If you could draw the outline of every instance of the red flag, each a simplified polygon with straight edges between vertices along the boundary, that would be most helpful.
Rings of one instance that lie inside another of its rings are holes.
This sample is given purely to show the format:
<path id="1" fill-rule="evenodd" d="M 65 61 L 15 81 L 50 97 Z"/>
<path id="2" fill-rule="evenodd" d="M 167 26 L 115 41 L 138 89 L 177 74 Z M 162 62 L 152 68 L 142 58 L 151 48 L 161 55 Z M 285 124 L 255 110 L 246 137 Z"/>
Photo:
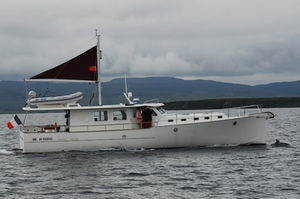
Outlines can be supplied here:
<path id="1" fill-rule="evenodd" d="M 7 126 L 9 129 L 15 128 L 14 127 L 11 122 L 9 122 L 8 121 Z"/>
<path id="2" fill-rule="evenodd" d="M 89 71 L 96 72 L 96 66 L 90 66 L 89 69 Z"/>

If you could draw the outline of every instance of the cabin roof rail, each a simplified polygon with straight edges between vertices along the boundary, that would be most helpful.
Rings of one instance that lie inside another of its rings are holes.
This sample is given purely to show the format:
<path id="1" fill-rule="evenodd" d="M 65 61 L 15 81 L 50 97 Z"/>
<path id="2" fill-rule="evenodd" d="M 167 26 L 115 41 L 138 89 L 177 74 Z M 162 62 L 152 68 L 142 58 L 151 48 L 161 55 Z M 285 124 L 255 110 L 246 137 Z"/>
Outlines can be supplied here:
<path id="1" fill-rule="evenodd" d="M 143 102 L 145 103 L 151 103 L 149 102 L 159 103 L 159 99 L 150 99 L 152 100 L 147 100 Z"/>

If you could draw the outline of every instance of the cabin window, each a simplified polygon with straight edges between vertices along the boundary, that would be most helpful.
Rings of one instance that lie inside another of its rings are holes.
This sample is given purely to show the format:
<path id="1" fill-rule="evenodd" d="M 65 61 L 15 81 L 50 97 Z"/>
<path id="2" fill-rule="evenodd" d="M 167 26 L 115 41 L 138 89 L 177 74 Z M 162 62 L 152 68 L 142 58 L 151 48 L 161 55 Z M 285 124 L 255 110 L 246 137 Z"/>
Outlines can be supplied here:
<path id="1" fill-rule="evenodd" d="M 199 120 L 199 118 L 197 117 L 195 118 L 193 119 L 195 120 Z"/>
<path id="2" fill-rule="evenodd" d="M 69 104 L 71 105 L 67 105 L 70 107 L 78 107 L 78 104 Z"/>
<path id="3" fill-rule="evenodd" d="M 157 114 L 154 110 L 152 113 L 152 116 L 157 116 Z"/>
<path id="4" fill-rule="evenodd" d="M 97 111 L 95 112 L 94 113 L 94 121 L 107 121 L 108 119 L 107 115 L 107 111 Z"/>
<path id="5" fill-rule="evenodd" d="M 216 118 L 220 119 L 224 117 L 223 116 L 219 116 Z"/>
<path id="6" fill-rule="evenodd" d="M 127 118 L 127 116 L 125 110 L 116 110 L 114 111 L 113 112 L 113 120 L 126 120 Z"/>
<path id="7" fill-rule="evenodd" d="M 181 121 L 186 121 L 186 119 L 181 119 Z"/>
<path id="8" fill-rule="evenodd" d="M 206 120 L 210 119 L 210 117 L 204 117 L 205 121 Z"/>

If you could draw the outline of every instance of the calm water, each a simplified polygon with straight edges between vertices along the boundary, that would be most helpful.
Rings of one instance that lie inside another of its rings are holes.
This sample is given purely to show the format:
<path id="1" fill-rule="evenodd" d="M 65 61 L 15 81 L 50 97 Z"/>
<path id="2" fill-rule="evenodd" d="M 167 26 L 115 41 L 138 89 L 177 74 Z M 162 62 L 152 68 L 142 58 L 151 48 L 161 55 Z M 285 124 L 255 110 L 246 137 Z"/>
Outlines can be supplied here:
<path id="1" fill-rule="evenodd" d="M 7 198 L 300 198 L 300 109 L 270 109 L 278 115 L 274 120 L 270 120 L 269 130 L 270 128 L 268 146 L 238 147 L 217 147 L 182 149 L 160 150 L 112 151 L 84 152 L 70 152 L 39 154 L 22 154 L 11 150 L 17 143 L 17 133 L 9 131 L 6 127 L 6 122 L 10 120 L 13 115 L 0 115 L 0 197 Z M 289 147 L 270 147 L 276 138 L 291 145 Z M 54 114 L 48 114 L 44 120 L 57 118 L 57 121 L 64 120 L 62 116 Z M 36 114 L 30 117 L 34 120 L 40 119 L 40 115 Z"/>

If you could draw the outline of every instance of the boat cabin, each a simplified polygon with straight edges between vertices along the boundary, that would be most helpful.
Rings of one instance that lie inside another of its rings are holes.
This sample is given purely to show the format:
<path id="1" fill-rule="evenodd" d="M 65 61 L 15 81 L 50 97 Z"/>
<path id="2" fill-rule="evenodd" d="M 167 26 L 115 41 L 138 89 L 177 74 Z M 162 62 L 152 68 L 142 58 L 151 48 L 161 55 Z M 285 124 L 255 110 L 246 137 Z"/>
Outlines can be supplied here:
<path id="1" fill-rule="evenodd" d="M 73 132 L 90 131 L 101 131 L 120 130 L 135 129 L 139 129 L 138 123 L 136 119 L 136 113 L 139 107 L 143 108 L 148 107 L 152 110 L 152 116 L 153 126 L 157 124 L 158 118 L 161 114 L 160 110 L 162 109 L 160 104 L 155 105 L 150 105 L 152 106 L 146 105 L 130 105 L 102 106 L 101 108 L 85 109 L 74 109 L 67 111 L 67 123 L 69 123 L 69 131 Z"/>
<path id="2" fill-rule="evenodd" d="M 140 127 L 136 119 L 136 113 L 139 108 L 144 109 L 148 106 L 151 110 L 152 114 L 152 126 L 157 126 L 159 119 L 165 111 L 162 107 L 164 105 L 161 103 L 137 104 L 129 105 L 122 104 L 116 105 L 90 106 L 81 106 L 76 103 L 74 104 L 69 104 L 65 107 L 39 107 L 35 108 L 29 107 L 24 107 L 23 110 L 30 111 L 65 111 L 65 115 L 66 121 L 65 125 L 63 124 L 48 125 L 44 126 L 32 127 L 26 126 L 25 131 L 28 132 L 82 132 L 103 131 L 124 130 L 144 128 L 145 127 Z"/>

